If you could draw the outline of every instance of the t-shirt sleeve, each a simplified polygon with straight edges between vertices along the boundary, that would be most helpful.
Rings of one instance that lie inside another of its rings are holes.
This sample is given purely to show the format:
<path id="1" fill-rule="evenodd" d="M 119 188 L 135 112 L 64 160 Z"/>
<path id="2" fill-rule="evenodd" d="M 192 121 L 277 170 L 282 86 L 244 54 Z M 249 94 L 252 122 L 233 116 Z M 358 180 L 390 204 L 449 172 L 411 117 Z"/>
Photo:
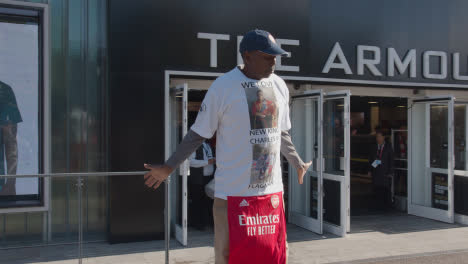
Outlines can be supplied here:
<path id="1" fill-rule="evenodd" d="M 285 83 L 284 84 L 283 90 L 284 92 L 284 102 L 281 120 L 280 126 L 281 124 L 281 131 L 286 131 L 291 129 L 290 113 L 289 108 L 289 91 Z"/>
<path id="2" fill-rule="evenodd" d="M 0 84 L 0 123 L 3 124 L 13 123 L 14 124 L 22 122 L 22 118 L 18 107 L 15 95 L 11 87 L 5 84 L 1 83 Z"/>
<path id="3" fill-rule="evenodd" d="M 198 114 L 196 120 L 191 129 L 199 135 L 205 138 L 211 138 L 214 134 L 218 128 L 219 121 L 222 111 L 221 107 L 222 103 L 222 99 L 219 92 L 218 82 L 215 81 L 209 89 L 202 103 Z"/>

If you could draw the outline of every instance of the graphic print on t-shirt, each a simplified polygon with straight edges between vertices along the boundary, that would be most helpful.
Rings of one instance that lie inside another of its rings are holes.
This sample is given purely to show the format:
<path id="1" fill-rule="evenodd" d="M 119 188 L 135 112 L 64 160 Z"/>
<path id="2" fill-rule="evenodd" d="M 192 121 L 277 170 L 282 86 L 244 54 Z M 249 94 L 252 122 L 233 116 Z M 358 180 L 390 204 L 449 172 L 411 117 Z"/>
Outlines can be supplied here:
<path id="1" fill-rule="evenodd" d="M 276 153 L 273 148 L 270 144 L 255 144 L 253 147 L 253 159 L 251 173 L 251 179 L 250 184 L 252 185 L 263 184 L 267 184 L 273 181 L 272 177 L 273 175 L 272 173 L 276 158 Z"/>
<path id="2" fill-rule="evenodd" d="M 250 134 L 250 142 L 252 146 L 253 155 L 249 188 L 264 188 L 269 185 L 273 184 L 273 171 L 277 155 L 278 154 L 275 145 L 280 143 L 278 124 L 278 106 L 272 82 L 268 80 L 269 81 L 249 82 L 242 83 L 245 92 L 249 109 L 249 114 L 251 127 Z"/>
<path id="3" fill-rule="evenodd" d="M 272 128 L 277 126 L 278 111 L 274 94 L 272 86 L 270 89 L 260 88 L 255 91 L 256 96 L 246 94 L 248 99 L 257 98 L 253 103 L 249 104 L 250 108 L 250 112 L 251 128 L 254 129 Z M 246 90 L 246 93 L 252 93 L 252 90 Z M 266 84 L 270 82 L 264 82 Z"/>

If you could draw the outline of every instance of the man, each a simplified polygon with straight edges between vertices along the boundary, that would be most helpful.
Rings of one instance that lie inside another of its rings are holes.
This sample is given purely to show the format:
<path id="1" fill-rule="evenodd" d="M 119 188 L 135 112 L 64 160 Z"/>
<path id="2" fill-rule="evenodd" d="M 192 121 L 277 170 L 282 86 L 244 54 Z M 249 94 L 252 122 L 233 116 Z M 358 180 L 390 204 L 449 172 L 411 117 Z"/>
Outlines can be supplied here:
<path id="1" fill-rule="evenodd" d="M 216 150 L 215 197 L 213 212 L 215 231 L 215 264 L 232 263 L 286 263 L 286 233 L 282 194 L 283 186 L 279 155 L 280 151 L 297 171 L 298 181 L 302 185 L 304 175 L 311 164 L 302 162 L 294 148 L 288 131 L 290 127 L 289 110 L 289 91 L 284 81 L 273 73 L 277 56 L 287 54 L 276 42 L 271 34 L 262 30 L 254 30 L 247 33 L 240 44 L 240 50 L 244 63 L 215 80 L 206 95 L 201 109 L 194 124 L 175 152 L 163 166 L 156 166 L 145 164 L 145 168 L 151 170 L 145 175 L 146 185 L 156 189 L 201 143 L 206 138 L 211 138 L 216 132 L 217 144 Z M 257 100 L 259 89 L 266 99 L 275 102 L 278 122 L 270 127 L 264 124 L 256 124 L 250 120 L 253 115 L 251 105 Z M 252 172 L 257 163 L 267 164 L 264 160 L 267 153 L 275 156 L 271 176 L 260 179 Z"/>
<path id="2" fill-rule="evenodd" d="M 276 112 L 276 107 L 273 101 L 268 100 L 264 98 L 262 90 L 257 90 L 257 101 L 253 104 L 252 109 L 252 114 L 254 117 L 255 123 L 254 121 L 255 127 L 253 128 L 270 128 L 277 125 L 276 120 L 277 113 Z"/>
<path id="3" fill-rule="evenodd" d="M 210 145 L 204 141 L 200 147 L 190 156 L 190 175 L 188 178 L 189 191 L 188 195 L 190 204 L 189 207 L 190 211 L 188 224 L 202 231 L 209 223 L 210 211 L 210 207 L 212 207 L 211 199 L 204 193 L 205 186 L 213 178 L 215 159 Z"/>
<path id="4" fill-rule="evenodd" d="M 391 144 L 387 144 L 382 131 L 378 130 L 376 132 L 376 144 L 371 147 L 369 155 L 369 174 L 372 178 L 373 186 L 374 203 L 375 209 L 382 210 L 388 210 L 391 206 L 391 183 L 393 172 L 393 152 Z"/>
<path id="5" fill-rule="evenodd" d="M 16 174 L 18 158 L 17 137 L 17 124 L 23 121 L 17 105 L 15 94 L 10 86 L 0 81 L 0 175 L 5 174 L 13 175 Z M 7 179 L 0 179 L 0 195 L 16 195 L 16 179 L 12 178 Z M 7 169 L 5 171 L 5 160 Z"/>

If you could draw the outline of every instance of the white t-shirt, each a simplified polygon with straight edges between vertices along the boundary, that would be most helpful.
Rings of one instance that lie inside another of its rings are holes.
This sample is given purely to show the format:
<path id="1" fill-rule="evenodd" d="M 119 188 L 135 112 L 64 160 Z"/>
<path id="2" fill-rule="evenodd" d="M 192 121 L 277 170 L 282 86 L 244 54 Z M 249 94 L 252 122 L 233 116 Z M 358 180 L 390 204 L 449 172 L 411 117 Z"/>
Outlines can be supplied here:
<path id="1" fill-rule="evenodd" d="M 215 197 L 225 199 L 229 196 L 256 196 L 283 191 L 282 175 L 280 160 L 281 131 L 289 130 L 291 126 L 289 116 L 289 92 L 284 80 L 272 73 L 268 78 L 256 80 L 246 77 L 237 66 L 236 68 L 216 79 L 209 89 L 203 101 L 195 123 L 191 128 L 196 133 L 205 138 L 211 138 L 216 131 L 217 138 L 215 184 Z"/>

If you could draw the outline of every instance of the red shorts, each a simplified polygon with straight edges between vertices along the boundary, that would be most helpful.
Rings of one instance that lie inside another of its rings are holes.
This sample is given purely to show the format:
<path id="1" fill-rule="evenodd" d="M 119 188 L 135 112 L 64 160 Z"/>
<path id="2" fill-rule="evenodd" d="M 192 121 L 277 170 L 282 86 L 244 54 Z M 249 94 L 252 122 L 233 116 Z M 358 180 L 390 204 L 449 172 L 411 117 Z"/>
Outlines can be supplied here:
<path id="1" fill-rule="evenodd" d="M 286 263 L 286 227 L 282 195 L 282 191 L 277 193 L 262 196 L 242 197 L 228 197 L 229 246 L 229 263 L 234 264 L 263 264 L 282 264 Z"/>

